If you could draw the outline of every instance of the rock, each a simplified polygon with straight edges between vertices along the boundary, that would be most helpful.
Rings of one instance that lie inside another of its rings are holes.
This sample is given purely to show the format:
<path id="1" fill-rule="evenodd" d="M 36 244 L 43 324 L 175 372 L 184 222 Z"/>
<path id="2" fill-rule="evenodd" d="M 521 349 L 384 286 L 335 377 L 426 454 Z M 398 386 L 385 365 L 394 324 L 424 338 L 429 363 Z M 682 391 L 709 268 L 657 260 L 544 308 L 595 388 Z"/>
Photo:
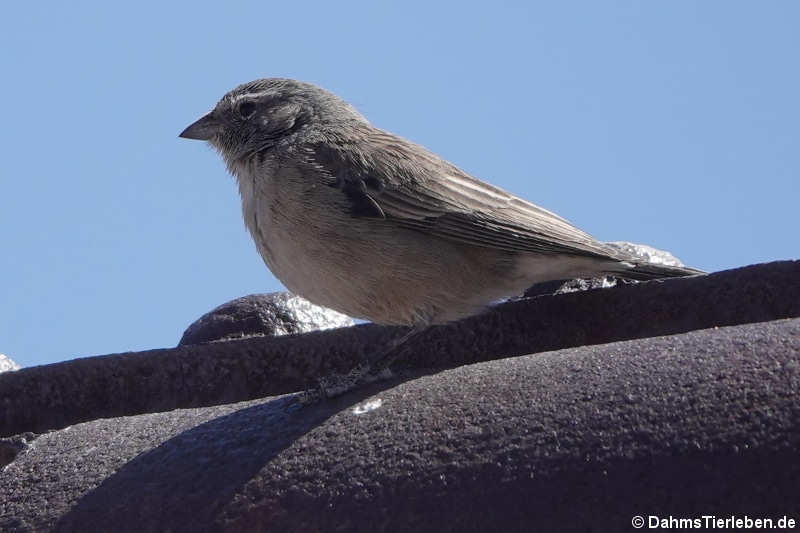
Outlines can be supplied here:
<path id="1" fill-rule="evenodd" d="M 182 408 L 223 404 L 298 391 L 314 385 L 321 375 L 350 372 L 365 356 L 382 349 L 405 330 L 366 324 L 291 336 L 249 338 L 234 342 L 212 343 L 80 359 L 0 374 L 0 437 L 31 431 L 37 433 L 89 420 Z M 800 316 L 800 261 L 782 261 L 687 278 L 678 278 L 619 286 L 612 290 L 578 292 L 518 300 L 499 305 L 483 314 L 445 326 L 432 327 L 408 343 L 406 355 L 394 369 L 441 369 L 504 357 L 677 333 L 700 329 L 774 320 Z"/>
<path id="2" fill-rule="evenodd" d="M 10 358 L 4 354 L 0 353 L 0 373 L 4 372 L 13 371 L 20 369 L 20 366 Z"/>
<path id="3" fill-rule="evenodd" d="M 10 463 L 16 458 L 18 454 L 28 449 L 31 442 L 38 436 L 30 431 L 22 434 L 9 437 L 0 438 L 0 470 Z"/>
<path id="4" fill-rule="evenodd" d="M 626 532 L 633 517 L 780 517 L 794 513 L 800 488 L 800 405 L 800 318 L 696 331 L 684 334 L 581 347 L 472 364 L 404 381 L 383 382 L 329 401 L 303 406 L 291 396 L 264 398 L 241 403 L 93 421 L 41 435 L 0 473 L 0 531 L 77 532 L 407 531 L 432 532 L 510 531 Z"/>
<path id="5" fill-rule="evenodd" d="M 611 276 L 604 276 L 596 278 L 579 278 L 563 280 L 554 280 L 536 284 L 527 289 L 523 296 L 527 298 L 546 295 L 555 295 L 599 289 L 607 289 L 630 283 L 638 283 L 637 281 L 618 278 Z"/>
<path id="6" fill-rule="evenodd" d="M 605 244 L 625 254 L 631 255 L 640 259 L 645 262 L 670 266 L 683 267 L 684 263 L 667 251 L 657 249 L 651 246 L 621 241 L 607 242 Z"/>
<path id="7" fill-rule="evenodd" d="M 206 342 L 231 340 L 257 336 L 275 336 L 350 326 L 354 324 L 353 319 L 335 311 L 314 304 L 305 299 L 287 292 L 278 292 L 265 294 L 254 294 L 238 298 L 221 305 L 203 316 L 189 326 L 182 336 L 179 346 Z"/>
<path id="8" fill-rule="evenodd" d="M 578 279 L 569 280 L 563 283 L 555 292 L 555 294 L 565 294 L 575 292 L 597 289 L 602 289 L 614 287 L 622 280 L 611 276 L 606 276 L 600 278 Z"/>

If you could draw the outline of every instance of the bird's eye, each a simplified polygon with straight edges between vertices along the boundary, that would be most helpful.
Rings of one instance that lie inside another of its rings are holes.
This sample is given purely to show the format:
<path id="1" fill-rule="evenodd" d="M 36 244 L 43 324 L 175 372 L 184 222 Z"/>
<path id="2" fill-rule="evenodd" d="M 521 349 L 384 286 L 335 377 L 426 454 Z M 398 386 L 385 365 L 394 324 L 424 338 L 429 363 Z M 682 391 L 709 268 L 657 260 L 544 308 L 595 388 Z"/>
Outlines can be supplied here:
<path id="1" fill-rule="evenodd" d="M 248 118 L 254 114 L 256 107 L 255 103 L 249 101 L 245 101 L 240 103 L 238 107 L 238 112 L 242 118 Z"/>

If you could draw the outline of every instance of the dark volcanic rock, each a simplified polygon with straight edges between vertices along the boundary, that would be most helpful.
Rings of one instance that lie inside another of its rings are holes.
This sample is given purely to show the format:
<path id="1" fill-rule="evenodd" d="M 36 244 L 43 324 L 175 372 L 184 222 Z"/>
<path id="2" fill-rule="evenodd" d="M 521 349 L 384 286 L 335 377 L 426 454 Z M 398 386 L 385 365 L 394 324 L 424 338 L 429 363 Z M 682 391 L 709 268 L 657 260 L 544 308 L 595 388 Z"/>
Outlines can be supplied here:
<path id="1" fill-rule="evenodd" d="M 291 397 L 261 399 L 245 403 L 93 421 L 42 435 L 0 473 L 0 528 L 4 531 L 113 531 L 117 532 L 292 531 L 504 531 L 627 532 L 634 515 L 667 517 L 740 516 L 777 518 L 796 515 L 800 481 L 800 401 L 800 318 L 563 350 L 470 365 L 407 381 L 378 384 L 331 401 L 303 407 Z"/>
<path id="2" fill-rule="evenodd" d="M 35 433 L 27 432 L 17 436 L 0 438 L 0 469 L 11 463 L 20 453 L 26 450 L 30 444 L 36 437 Z"/>
<path id="3" fill-rule="evenodd" d="M 345 373 L 357 365 L 362 355 L 380 350 L 401 330 L 361 324 L 355 327 L 287 336 L 185 346 L 169 349 L 87 358 L 0 374 L 0 437 L 29 431 L 40 432 L 92 419 L 236 402 L 300 390 L 314 384 L 314 379 L 332 372 Z M 408 355 L 399 363 L 414 368 L 445 368 L 502 357 L 691 331 L 698 329 L 773 320 L 800 316 L 800 261 L 784 261 L 720 272 L 705 276 L 623 285 L 610 290 L 597 290 L 524 299 L 503 304 L 486 313 L 446 326 L 431 328 L 407 344 Z"/>
<path id="4" fill-rule="evenodd" d="M 350 326 L 355 323 L 352 319 L 340 313 L 314 304 L 305 299 L 287 292 L 278 292 L 263 294 L 254 294 L 235 299 L 219 306 L 201 317 L 187 328 L 178 345 L 187 345 L 213 341 L 230 340 L 256 336 L 275 336 Z"/>

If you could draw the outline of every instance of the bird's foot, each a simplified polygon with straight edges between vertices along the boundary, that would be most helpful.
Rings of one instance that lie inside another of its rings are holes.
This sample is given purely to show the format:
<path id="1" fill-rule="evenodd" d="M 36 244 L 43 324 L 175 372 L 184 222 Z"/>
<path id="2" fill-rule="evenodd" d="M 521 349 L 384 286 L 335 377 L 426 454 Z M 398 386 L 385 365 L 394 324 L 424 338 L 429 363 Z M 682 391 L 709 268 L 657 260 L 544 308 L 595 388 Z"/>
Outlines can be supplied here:
<path id="1" fill-rule="evenodd" d="M 300 399 L 301 403 L 306 404 L 316 403 L 321 400 L 333 398 L 340 396 L 362 385 L 392 378 L 393 374 L 389 368 L 385 368 L 373 370 L 370 365 L 361 364 L 346 374 L 334 374 L 316 379 L 316 386 L 303 392 Z"/>
<path id="2" fill-rule="evenodd" d="M 334 374 L 318 378 L 316 382 L 316 387 L 303 392 L 300 398 L 301 403 L 306 404 L 316 403 L 322 400 L 336 397 L 344 394 L 364 384 L 391 378 L 393 374 L 388 367 L 402 356 L 405 345 L 408 340 L 425 329 L 427 325 L 419 325 L 413 327 L 407 332 L 395 340 L 384 350 L 376 356 L 363 361 L 347 374 Z"/>

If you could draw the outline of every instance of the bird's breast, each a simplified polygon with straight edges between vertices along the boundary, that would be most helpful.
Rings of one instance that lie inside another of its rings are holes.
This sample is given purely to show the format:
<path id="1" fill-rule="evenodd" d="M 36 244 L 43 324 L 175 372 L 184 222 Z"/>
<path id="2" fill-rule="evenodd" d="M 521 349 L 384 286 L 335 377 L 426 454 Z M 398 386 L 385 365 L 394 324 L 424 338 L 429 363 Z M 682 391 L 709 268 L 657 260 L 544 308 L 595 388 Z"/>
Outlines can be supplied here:
<path id="1" fill-rule="evenodd" d="M 364 281 L 355 274 L 358 258 L 348 251 L 347 232 L 348 221 L 336 204 L 335 190 L 324 185 L 318 185 L 296 172 L 278 170 L 267 172 L 237 174 L 244 221 L 267 267 L 289 290 L 318 304 L 332 308 L 353 316 L 363 316 L 355 302 L 360 298 L 356 294 L 365 294 L 369 290 L 359 285 Z"/>

